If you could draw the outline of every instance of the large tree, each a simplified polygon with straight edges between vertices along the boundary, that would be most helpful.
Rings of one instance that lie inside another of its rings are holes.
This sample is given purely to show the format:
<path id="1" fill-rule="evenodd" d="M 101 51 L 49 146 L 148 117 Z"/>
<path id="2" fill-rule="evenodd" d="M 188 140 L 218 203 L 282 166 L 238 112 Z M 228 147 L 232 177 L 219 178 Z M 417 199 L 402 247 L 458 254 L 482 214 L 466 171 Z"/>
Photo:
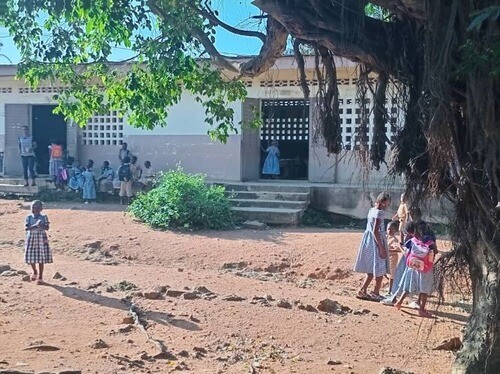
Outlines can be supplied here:
<path id="1" fill-rule="evenodd" d="M 405 116 L 397 139 L 391 148 L 391 171 L 406 175 L 407 187 L 415 199 L 430 195 L 446 196 L 455 204 L 454 251 L 441 259 L 441 270 L 466 266 L 472 282 L 473 309 L 455 365 L 456 372 L 467 373 L 500 373 L 500 240 L 499 219 L 500 173 L 499 169 L 500 135 L 500 8 L 496 0 L 354 0 L 253 0 L 263 29 L 242 30 L 219 20 L 216 1 L 188 0 L 7 0 L 7 11 L 2 21 L 8 26 L 22 54 L 20 72 L 33 86 L 46 79 L 58 80 L 68 87 L 59 96 L 63 113 L 82 124 L 95 112 L 113 109 L 128 115 L 131 124 L 148 128 L 163 124 L 170 106 L 179 101 L 183 89 L 192 92 L 205 107 L 211 134 L 223 141 L 234 128 L 233 113 L 226 103 L 244 98 L 245 90 L 236 77 L 256 76 L 268 70 L 284 52 L 289 42 L 293 44 L 299 67 L 303 70 L 302 50 L 314 51 L 318 66 L 317 73 L 320 83 L 322 134 L 329 152 L 338 154 L 342 150 L 334 56 L 343 56 L 360 64 L 359 94 L 363 106 L 367 92 L 373 91 L 373 106 L 360 111 L 362 117 L 374 109 L 374 136 L 370 145 L 362 144 L 375 169 L 386 159 L 388 140 L 385 135 L 387 87 L 398 87 L 398 95 L 405 99 Z M 216 27 L 263 41 L 260 54 L 246 61 L 234 61 L 218 52 L 213 41 Z M 126 65 L 109 64 L 110 56 L 116 45 L 128 48 L 135 53 Z M 377 85 L 372 88 L 368 74 L 377 76 Z M 305 96 L 309 95 L 307 84 L 302 84 Z M 369 125 L 364 117 L 361 127 Z"/>

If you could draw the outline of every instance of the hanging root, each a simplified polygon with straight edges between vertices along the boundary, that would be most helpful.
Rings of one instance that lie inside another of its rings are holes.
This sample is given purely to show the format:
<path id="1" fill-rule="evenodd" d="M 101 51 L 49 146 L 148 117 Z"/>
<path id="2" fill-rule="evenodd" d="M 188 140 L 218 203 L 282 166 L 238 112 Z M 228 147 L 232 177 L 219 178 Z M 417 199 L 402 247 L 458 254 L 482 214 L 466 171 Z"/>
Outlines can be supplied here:
<path id="1" fill-rule="evenodd" d="M 385 155 L 388 141 L 386 125 L 388 120 L 386 105 L 386 93 L 388 81 L 388 75 L 381 71 L 378 75 L 378 79 L 376 91 L 374 97 L 374 121 L 372 141 L 370 151 L 370 157 L 373 167 L 379 171 L 381 163 L 385 164 Z"/>

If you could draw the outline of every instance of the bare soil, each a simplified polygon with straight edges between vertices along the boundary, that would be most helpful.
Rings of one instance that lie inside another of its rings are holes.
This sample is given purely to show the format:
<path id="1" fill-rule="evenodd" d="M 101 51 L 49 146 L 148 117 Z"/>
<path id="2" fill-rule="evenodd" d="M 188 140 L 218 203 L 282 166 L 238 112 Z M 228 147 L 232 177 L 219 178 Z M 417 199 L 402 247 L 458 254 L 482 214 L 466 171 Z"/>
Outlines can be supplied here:
<path id="1" fill-rule="evenodd" d="M 461 336 L 461 330 L 467 320 L 466 306 L 463 296 L 448 295 L 447 302 L 436 310 L 436 298 L 431 299 L 430 309 L 437 319 L 420 319 L 414 310 L 405 307 L 402 311 L 376 303 L 358 300 L 354 296 L 363 276 L 351 272 L 362 232 L 328 229 L 273 229 L 262 231 L 243 230 L 222 232 L 183 233 L 156 231 L 136 221 L 116 205 L 46 204 L 44 211 L 52 222 L 49 238 L 54 254 L 54 263 L 46 266 L 45 285 L 38 285 L 23 278 L 23 270 L 29 274 L 31 269 L 23 262 L 24 218 L 29 212 L 27 202 L 0 200 L 0 265 L 8 265 L 22 274 L 0 277 L 0 370 L 8 368 L 29 372 L 80 370 L 85 373 L 162 373 L 187 371 L 193 373 L 378 373 L 382 367 L 392 367 L 415 373 L 450 373 L 454 356 L 452 352 L 432 349 L 445 340 Z M 316 310 L 320 301 L 328 298 L 348 307 L 330 314 Z M 139 323 L 130 319 L 129 309 L 138 312 Z M 449 248 L 449 243 L 440 241 L 440 249 Z M 56 272 L 64 278 L 52 279 Z"/>

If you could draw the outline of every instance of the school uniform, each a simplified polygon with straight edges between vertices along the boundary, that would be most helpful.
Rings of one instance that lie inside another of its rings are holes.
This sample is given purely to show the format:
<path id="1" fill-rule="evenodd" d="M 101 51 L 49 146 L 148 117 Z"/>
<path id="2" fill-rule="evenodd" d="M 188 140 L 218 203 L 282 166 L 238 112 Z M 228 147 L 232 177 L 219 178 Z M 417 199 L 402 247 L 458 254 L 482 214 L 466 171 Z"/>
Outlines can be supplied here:
<path id="1" fill-rule="evenodd" d="M 26 228 L 33 226 L 39 219 L 41 222 L 41 226 L 27 231 L 25 246 L 25 262 L 29 264 L 51 263 L 53 262 L 52 253 L 49 246 L 48 239 L 45 228 L 49 223 L 47 215 L 39 215 L 35 216 L 32 214 L 26 217 Z"/>

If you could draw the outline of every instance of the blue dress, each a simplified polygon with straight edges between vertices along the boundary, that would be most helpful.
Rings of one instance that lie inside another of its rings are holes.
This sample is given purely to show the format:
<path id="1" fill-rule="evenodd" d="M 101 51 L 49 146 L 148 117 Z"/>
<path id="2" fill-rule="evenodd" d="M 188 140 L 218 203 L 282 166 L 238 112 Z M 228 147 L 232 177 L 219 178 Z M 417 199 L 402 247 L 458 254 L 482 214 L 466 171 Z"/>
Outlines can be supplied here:
<path id="1" fill-rule="evenodd" d="M 95 200 L 96 198 L 96 194 L 95 175 L 92 171 L 91 169 L 88 169 L 82 173 L 83 179 L 84 177 L 83 188 L 83 199 L 86 200 Z"/>
<path id="2" fill-rule="evenodd" d="M 278 148 L 275 146 L 269 146 L 266 151 L 268 154 L 265 160 L 262 171 L 262 174 L 271 175 L 279 175 L 280 173 L 279 157 L 280 153 Z"/>
<path id="3" fill-rule="evenodd" d="M 390 272 L 388 258 L 384 259 L 379 256 L 379 251 L 376 243 L 374 234 L 375 224 L 377 219 L 381 220 L 379 227 L 379 236 L 382 241 L 386 249 L 387 247 L 387 241 L 384 220 L 384 211 L 376 208 L 371 208 L 368 214 L 367 221 L 367 226 L 362 238 L 358 253 L 357 259 L 354 267 L 354 271 L 360 273 L 372 274 L 376 277 L 382 276 Z"/>

